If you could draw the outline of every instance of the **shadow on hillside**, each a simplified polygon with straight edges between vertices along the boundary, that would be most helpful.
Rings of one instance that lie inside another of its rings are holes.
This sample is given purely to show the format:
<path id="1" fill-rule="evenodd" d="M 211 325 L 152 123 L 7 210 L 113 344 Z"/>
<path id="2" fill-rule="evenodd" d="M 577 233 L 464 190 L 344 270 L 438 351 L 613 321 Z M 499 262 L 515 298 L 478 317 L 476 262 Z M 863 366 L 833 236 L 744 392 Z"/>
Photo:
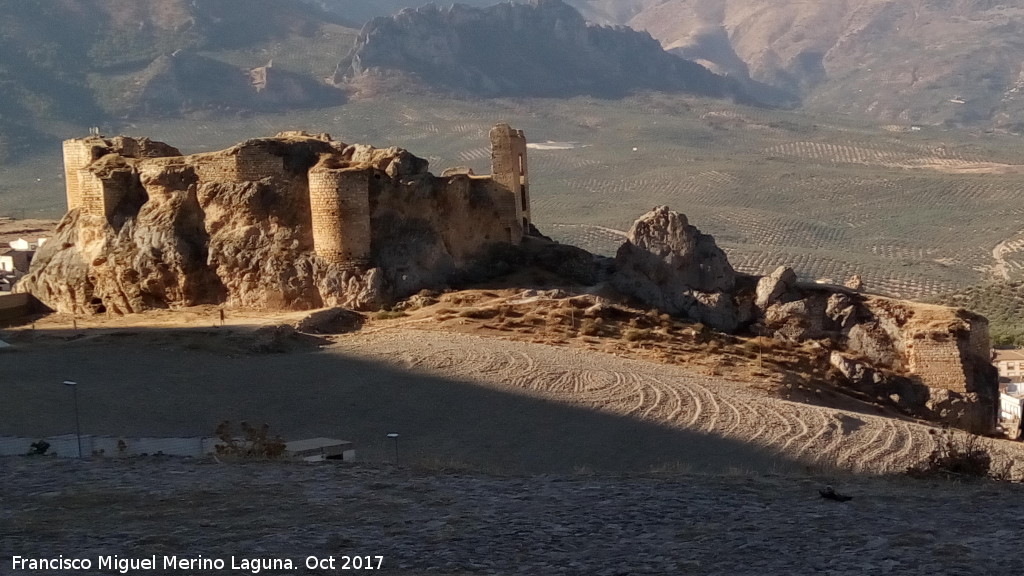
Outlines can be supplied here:
<path id="1" fill-rule="evenodd" d="M 171 329 L 131 329 L 131 337 L 56 341 L 43 331 L 4 355 L 0 383 L 0 435 L 49 436 L 75 432 L 72 392 L 60 382 L 70 379 L 78 382 L 82 434 L 137 436 L 210 436 L 222 419 L 266 423 L 288 440 L 324 436 L 354 441 L 360 461 L 392 461 L 395 449 L 385 434 L 399 432 L 399 451 L 403 464 L 419 461 L 462 464 L 494 471 L 557 472 L 582 468 L 610 471 L 647 471 L 660 468 L 715 472 L 732 470 L 781 471 L 802 469 L 803 464 L 743 443 L 481 386 L 470 382 L 434 377 L 348 357 L 336 351 L 232 356 L 168 345 L 176 335 L 186 339 L 192 331 Z"/>

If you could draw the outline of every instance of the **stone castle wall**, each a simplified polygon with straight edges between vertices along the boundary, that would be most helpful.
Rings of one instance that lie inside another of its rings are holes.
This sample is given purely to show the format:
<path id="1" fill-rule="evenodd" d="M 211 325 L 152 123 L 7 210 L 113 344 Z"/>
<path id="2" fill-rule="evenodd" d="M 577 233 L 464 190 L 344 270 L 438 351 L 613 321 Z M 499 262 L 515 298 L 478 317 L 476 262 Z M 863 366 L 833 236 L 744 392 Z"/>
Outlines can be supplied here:
<path id="1" fill-rule="evenodd" d="M 968 320 L 969 330 L 969 351 L 971 355 L 985 362 L 990 362 L 991 346 L 989 323 L 985 318 L 980 316 L 976 316 Z"/>
<path id="2" fill-rule="evenodd" d="M 100 152 L 96 146 L 87 139 L 75 139 L 63 141 L 64 168 L 68 211 L 82 206 L 82 178 L 81 171 L 97 158 Z M 87 183 L 86 186 L 93 186 L 93 183 Z"/>
<path id="3" fill-rule="evenodd" d="M 233 156 L 211 155 L 197 155 L 197 158 L 202 158 L 202 161 L 193 163 L 197 175 L 201 181 L 214 182 L 237 182 L 240 180 L 237 165 L 237 159 Z"/>
<path id="4" fill-rule="evenodd" d="M 309 171 L 309 189 L 314 249 L 318 256 L 328 262 L 334 263 L 370 261 L 371 256 L 371 240 L 369 190 L 373 171 L 365 169 L 335 168 L 317 166 Z"/>
<path id="5" fill-rule="evenodd" d="M 491 132 L 493 176 L 454 175 L 437 178 L 426 173 L 426 163 L 399 149 L 378 150 L 364 146 L 379 165 L 345 156 L 346 146 L 331 141 L 327 134 L 287 133 L 274 138 L 251 140 L 224 151 L 185 156 L 170 146 L 145 139 L 92 137 L 64 142 L 68 207 L 108 217 L 134 187 L 147 188 L 139 180 L 140 172 L 167 171 L 178 165 L 189 166 L 200 182 L 235 184 L 271 179 L 274 186 L 287 186 L 299 193 L 306 188 L 314 252 L 326 262 L 362 266 L 373 263 L 373 206 L 437 224 L 456 261 L 462 263 L 491 243 L 519 244 L 528 229 L 530 214 L 525 138 L 522 132 L 502 123 Z M 310 146 L 305 140 L 328 142 L 331 146 Z"/>
<path id="6" fill-rule="evenodd" d="M 957 338 L 953 335 L 921 334 L 907 346 L 908 367 L 910 372 L 931 388 L 941 388 L 965 394 L 971 388 L 962 358 L 962 351 Z"/>
<path id="7" fill-rule="evenodd" d="M 514 245 L 520 244 L 526 231 L 523 227 L 522 218 L 515 195 L 509 193 L 506 187 L 498 183 L 492 177 L 472 177 L 464 176 L 460 178 L 454 178 L 449 182 L 461 181 L 470 187 L 470 193 L 491 198 L 498 212 L 503 228 L 501 236 Z"/>
<path id="8" fill-rule="evenodd" d="M 271 154 L 258 147 L 242 146 L 236 154 L 236 179 L 242 181 L 256 181 L 270 177 L 279 177 L 284 175 L 284 161 L 282 157 Z"/>

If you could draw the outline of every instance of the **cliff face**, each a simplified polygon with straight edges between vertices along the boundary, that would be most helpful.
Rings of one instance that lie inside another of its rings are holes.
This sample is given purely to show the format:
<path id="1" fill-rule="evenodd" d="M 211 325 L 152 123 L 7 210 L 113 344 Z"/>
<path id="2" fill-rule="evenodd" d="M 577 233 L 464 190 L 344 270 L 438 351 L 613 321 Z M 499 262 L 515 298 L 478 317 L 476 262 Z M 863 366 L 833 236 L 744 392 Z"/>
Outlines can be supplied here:
<path id="1" fill-rule="evenodd" d="M 666 53 L 650 35 L 627 28 L 589 25 L 577 11 L 560 0 L 534 0 L 527 4 L 502 3 L 488 8 L 474 8 L 457 4 L 444 9 L 430 4 L 418 9 L 407 9 L 394 16 L 376 18 L 365 25 L 351 54 L 339 64 L 334 82 L 356 84 L 365 77 L 396 72 L 435 87 L 487 96 L 564 96 L 584 94 L 613 97 L 644 89 L 686 92 L 711 96 L 747 98 L 736 82 L 716 75 L 696 64 Z"/>

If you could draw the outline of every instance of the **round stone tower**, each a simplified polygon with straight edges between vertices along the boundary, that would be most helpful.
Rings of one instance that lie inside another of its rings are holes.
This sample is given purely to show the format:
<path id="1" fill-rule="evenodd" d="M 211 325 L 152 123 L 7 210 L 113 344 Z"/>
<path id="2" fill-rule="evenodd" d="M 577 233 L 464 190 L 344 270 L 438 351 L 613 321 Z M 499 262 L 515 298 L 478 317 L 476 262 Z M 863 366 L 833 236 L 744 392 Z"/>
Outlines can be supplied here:
<path id="1" fill-rule="evenodd" d="M 312 168 L 308 174 L 314 250 L 319 257 L 328 262 L 338 264 L 366 265 L 371 261 L 370 242 L 370 213 L 369 198 L 370 180 L 373 176 L 373 170 L 352 168 L 334 168 L 321 162 Z"/>

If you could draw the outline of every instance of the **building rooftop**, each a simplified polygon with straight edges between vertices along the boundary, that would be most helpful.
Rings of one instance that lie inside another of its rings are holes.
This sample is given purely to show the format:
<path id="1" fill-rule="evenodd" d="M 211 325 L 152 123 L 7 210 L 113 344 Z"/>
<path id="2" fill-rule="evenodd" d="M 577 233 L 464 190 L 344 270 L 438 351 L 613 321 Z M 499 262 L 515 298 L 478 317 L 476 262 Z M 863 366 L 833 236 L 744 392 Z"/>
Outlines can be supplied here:
<path id="1" fill-rule="evenodd" d="M 998 349 L 993 351 L 994 355 L 994 362 L 1009 361 L 1024 361 L 1024 349 L 1006 349 L 1000 350 Z"/>

